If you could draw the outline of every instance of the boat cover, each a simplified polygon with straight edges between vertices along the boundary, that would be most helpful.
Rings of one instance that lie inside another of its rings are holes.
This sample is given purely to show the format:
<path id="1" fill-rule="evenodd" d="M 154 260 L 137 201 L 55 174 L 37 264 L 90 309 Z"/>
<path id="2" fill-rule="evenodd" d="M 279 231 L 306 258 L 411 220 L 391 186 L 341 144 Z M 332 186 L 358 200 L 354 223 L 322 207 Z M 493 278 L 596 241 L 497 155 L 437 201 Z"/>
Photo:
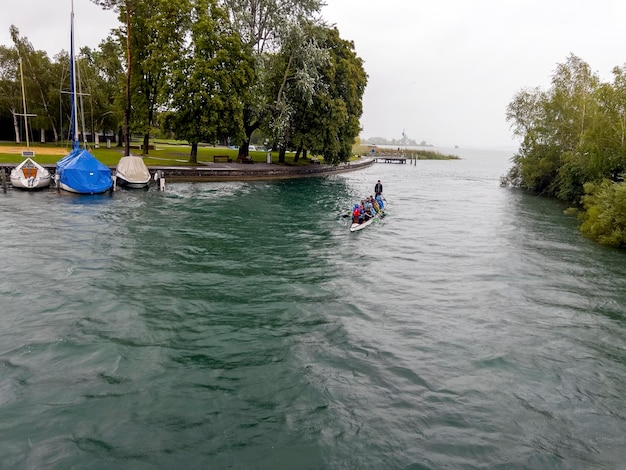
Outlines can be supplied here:
<path id="1" fill-rule="evenodd" d="M 83 194 L 95 194 L 104 192 L 110 189 L 112 186 L 111 170 L 95 158 L 87 149 L 75 148 L 66 156 L 57 162 L 56 169 L 60 182 L 75 192 Z"/>
<path id="2" fill-rule="evenodd" d="M 123 156 L 118 163 L 116 170 L 116 176 L 121 178 L 131 184 L 146 184 L 150 181 L 151 177 L 150 173 L 142 158 L 138 156 Z"/>

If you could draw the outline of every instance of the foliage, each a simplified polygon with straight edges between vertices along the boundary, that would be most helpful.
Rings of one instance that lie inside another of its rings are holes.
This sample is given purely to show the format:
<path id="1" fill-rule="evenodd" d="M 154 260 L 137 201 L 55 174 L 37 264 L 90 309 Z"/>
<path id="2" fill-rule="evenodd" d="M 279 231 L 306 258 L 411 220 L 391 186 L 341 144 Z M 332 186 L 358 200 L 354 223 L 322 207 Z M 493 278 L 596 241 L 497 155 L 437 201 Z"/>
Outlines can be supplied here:
<path id="1" fill-rule="evenodd" d="M 626 71 L 622 68 L 616 67 L 613 71 L 613 83 L 602 83 L 586 63 L 574 55 L 570 55 L 565 63 L 558 65 L 553 75 L 550 89 L 546 92 L 537 88 L 521 90 L 507 108 L 507 119 L 511 124 L 513 133 L 522 138 L 521 145 L 513 160 L 514 164 L 503 182 L 512 184 L 539 193 L 577 204 L 582 202 L 587 213 L 583 215 L 584 222 L 581 229 L 590 236 L 605 243 L 620 245 L 621 222 L 613 214 L 621 206 L 619 185 L 611 186 L 620 180 L 626 169 Z"/>
<path id="2" fill-rule="evenodd" d="M 578 202 L 583 194 L 583 183 L 604 178 L 615 180 L 626 168 L 626 76 L 622 68 L 614 68 L 614 84 L 601 83 L 596 74 L 592 73 L 588 65 L 572 54 L 565 63 L 558 65 L 552 79 L 552 87 L 546 92 L 536 88 L 519 91 L 507 108 L 507 120 L 512 123 L 513 133 L 523 139 L 514 161 L 514 165 L 509 174 L 509 181 L 526 189 L 572 202 Z"/>
<path id="3" fill-rule="evenodd" d="M 36 115 L 29 123 L 30 128 L 49 128 L 53 130 L 56 141 L 59 124 L 58 112 L 60 96 L 59 89 L 59 66 L 52 63 L 45 52 L 36 50 L 27 38 L 20 36 L 19 30 L 14 26 L 10 26 L 10 34 L 13 42 L 15 54 L 14 59 L 21 58 L 22 64 L 25 93 L 27 100 L 27 113 Z M 15 68 L 15 84 L 7 97 L 15 102 L 16 92 L 20 96 L 21 90 L 17 68 L 17 61 L 8 67 Z M 18 110 L 22 108 L 21 97 L 20 97 Z"/>
<path id="4" fill-rule="evenodd" d="M 293 105 L 279 90 L 288 91 L 280 87 L 286 74 L 280 72 L 292 72 L 289 61 L 282 61 L 291 54 L 298 51 L 298 47 L 313 43 L 303 35 L 293 34 L 303 30 L 303 25 L 312 20 L 319 12 L 323 4 L 322 0 L 220 0 L 228 13 L 231 24 L 254 57 L 253 65 L 254 75 L 244 102 L 243 116 L 244 134 L 240 146 L 240 156 L 246 155 L 252 132 L 264 126 L 264 132 L 275 140 L 274 144 L 278 144 L 278 140 L 282 141 L 283 152 L 288 139 L 289 126 L 293 113 Z M 310 69 L 298 69 L 299 77 L 286 75 L 292 83 L 301 78 L 311 77 Z"/>
<path id="5" fill-rule="evenodd" d="M 191 5 L 188 0 L 150 0 L 136 3 L 132 7 L 129 23 L 130 32 L 126 31 L 130 36 L 131 75 L 130 80 L 132 99 L 132 108 L 131 130 L 144 135 L 144 143 L 148 142 L 151 130 L 155 123 L 155 113 L 158 108 L 166 104 L 168 79 L 172 72 L 171 64 L 175 62 L 184 46 L 189 28 Z M 125 14 L 126 6 L 120 13 L 121 20 Z M 144 145 L 145 151 L 147 153 L 148 146 Z"/>
<path id="6" fill-rule="evenodd" d="M 618 183 L 605 179 L 598 183 L 585 183 L 585 194 L 582 198 L 584 210 L 580 216 L 582 233 L 592 239 L 604 244 L 621 248 L 626 248 L 626 182 Z"/>
<path id="7" fill-rule="evenodd" d="M 325 87 L 315 96 L 314 103 L 318 104 L 312 108 L 311 112 L 315 117 L 313 121 L 313 132 L 309 132 L 312 150 L 324 156 L 325 162 L 334 164 L 348 161 L 351 155 L 352 147 L 360 131 L 360 118 L 363 112 L 362 99 L 368 78 L 363 66 L 363 61 L 356 54 L 354 50 L 354 43 L 341 38 L 337 29 L 325 28 L 321 31 L 324 37 L 324 44 L 330 55 L 330 62 L 322 71 Z"/>
<path id="8" fill-rule="evenodd" d="M 226 13 L 210 0 L 196 0 L 193 11 L 193 22 L 189 46 L 172 65 L 172 76 L 169 106 L 171 110 L 164 121 L 167 127 L 172 129 L 178 137 L 187 140 L 192 144 L 191 161 L 197 159 L 197 146 L 200 141 L 213 142 L 222 137 L 239 137 L 243 135 L 243 102 L 242 97 L 246 97 L 246 88 L 252 77 L 250 58 L 239 39 L 228 27 L 228 23 L 224 21 Z"/>
<path id="9" fill-rule="evenodd" d="M 192 142 L 192 160 L 199 141 L 241 142 L 238 155 L 247 154 L 253 133 L 266 146 L 280 149 L 279 161 L 283 162 L 287 148 L 297 150 L 294 160 L 309 151 L 323 156 L 328 164 L 346 161 L 352 153 L 352 145 L 359 132 L 363 93 L 367 82 L 362 60 L 355 53 L 353 43 L 341 38 L 338 31 L 325 25 L 320 16 L 323 0 L 90 0 L 106 9 L 114 9 L 119 15 L 120 24 L 97 49 L 82 48 L 77 60 L 84 92 L 89 95 L 85 100 L 86 123 L 92 134 L 114 132 L 123 133 L 129 146 L 132 129 L 148 140 L 158 124 L 164 123 L 178 134 Z M 56 141 L 64 139 L 63 124 L 68 122 L 69 104 L 60 89 L 67 90 L 69 55 L 63 51 L 51 60 L 42 51 L 37 51 L 12 28 L 13 48 L 0 47 L 0 117 L 6 122 L 21 109 L 17 65 L 17 52 L 29 61 L 24 71 L 29 111 L 39 115 L 32 123 L 48 132 L 53 132 Z M 161 128 L 158 135 L 169 135 Z"/>

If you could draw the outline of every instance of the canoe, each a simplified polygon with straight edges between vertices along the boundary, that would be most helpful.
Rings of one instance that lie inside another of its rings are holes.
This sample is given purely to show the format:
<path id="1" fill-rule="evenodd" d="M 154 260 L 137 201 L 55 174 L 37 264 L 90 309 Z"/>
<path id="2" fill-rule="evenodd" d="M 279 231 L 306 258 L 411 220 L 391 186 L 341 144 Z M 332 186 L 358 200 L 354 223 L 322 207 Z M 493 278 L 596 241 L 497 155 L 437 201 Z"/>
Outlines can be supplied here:
<path id="1" fill-rule="evenodd" d="M 361 230 L 370 225 L 376 220 L 380 218 L 384 217 L 385 213 L 384 209 L 379 213 L 377 213 L 375 217 L 369 219 L 364 221 L 361 223 L 352 223 L 350 227 L 350 231 L 353 232 Z"/>
<path id="2" fill-rule="evenodd" d="M 350 231 L 353 232 L 361 230 L 370 225 L 374 222 L 374 220 L 378 218 L 378 216 L 371 218 L 362 222 L 363 223 L 352 223 L 350 227 Z"/>

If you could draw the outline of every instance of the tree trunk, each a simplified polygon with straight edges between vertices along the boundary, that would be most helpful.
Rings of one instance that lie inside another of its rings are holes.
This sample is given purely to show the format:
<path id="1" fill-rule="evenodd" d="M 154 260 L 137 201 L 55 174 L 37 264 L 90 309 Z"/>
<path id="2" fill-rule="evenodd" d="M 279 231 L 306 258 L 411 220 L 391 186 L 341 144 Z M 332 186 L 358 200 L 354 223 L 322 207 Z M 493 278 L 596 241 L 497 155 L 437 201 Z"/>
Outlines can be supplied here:
<path id="1" fill-rule="evenodd" d="M 198 142 L 192 142 L 191 144 L 190 163 L 197 164 L 198 160 L 197 161 L 198 151 Z"/>
<path id="2" fill-rule="evenodd" d="M 300 146 L 297 150 L 295 155 L 294 158 L 294 163 L 297 163 L 299 161 L 299 157 L 302 150 L 302 146 Z"/>
<path id="3" fill-rule="evenodd" d="M 279 150 L 279 163 L 285 163 L 286 148 L 285 146 L 281 146 Z"/>
<path id="4" fill-rule="evenodd" d="M 246 157 L 249 156 L 249 140 L 247 139 L 243 141 L 239 148 L 238 156 L 242 156 Z"/>
<path id="5" fill-rule="evenodd" d="M 143 149 L 142 154 L 144 155 L 148 155 L 149 139 L 150 134 L 149 133 L 145 133 L 147 134 L 144 134 L 143 145 Z"/>
<path id="6" fill-rule="evenodd" d="M 20 144 L 21 143 L 20 136 L 19 127 L 17 117 L 14 109 L 9 110 L 11 111 L 13 118 L 15 136 L 15 140 L 16 144 Z"/>
<path id="7" fill-rule="evenodd" d="M 117 146 L 120 147 L 124 146 L 123 145 L 123 130 L 121 126 L 118 130 Z"/>
<path id="8" fill-rule="evenodd" d="M 251 124 L 244 124 L 244 131 L 245 135 L 243 140 L 240 146 L 239 145 L 238 157 L 247 157 L 249 154 L 249 145 L 251 138 L 252 133 L 259 127 L 259 122 Z"/>

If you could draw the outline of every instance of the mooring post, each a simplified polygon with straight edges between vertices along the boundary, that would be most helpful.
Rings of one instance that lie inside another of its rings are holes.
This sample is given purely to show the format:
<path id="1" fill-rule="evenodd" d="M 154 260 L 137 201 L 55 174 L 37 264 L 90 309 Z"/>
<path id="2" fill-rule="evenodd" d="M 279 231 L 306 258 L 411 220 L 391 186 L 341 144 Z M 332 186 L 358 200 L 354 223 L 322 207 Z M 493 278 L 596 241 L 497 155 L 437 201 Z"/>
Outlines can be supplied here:
<path id="1" fill-rule="evenodd" d="M 6 193 L 7 191 L 6 172 L 6 168 L 3 167 L 2 170 L 2 182 L 3 192 Z"/>
<path id="2" fill-rule="evenodd" d="M 165 180 L 163 172 L 159 169 L 160 170 L 156 170 L 153 176 L 153 178 L 155 181 L 157 186 L 160 191 L 164 191 L 165 189 Z"/>

